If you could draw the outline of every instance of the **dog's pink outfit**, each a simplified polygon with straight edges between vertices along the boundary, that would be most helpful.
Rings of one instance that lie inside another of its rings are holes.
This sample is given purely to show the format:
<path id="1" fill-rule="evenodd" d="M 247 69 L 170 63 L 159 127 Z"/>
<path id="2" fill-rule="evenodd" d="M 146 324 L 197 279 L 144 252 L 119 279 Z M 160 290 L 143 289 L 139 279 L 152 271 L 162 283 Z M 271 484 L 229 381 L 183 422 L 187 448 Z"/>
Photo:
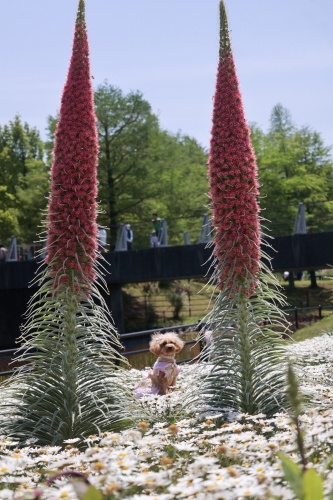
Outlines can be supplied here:
<path id="1" fill-rule="evenodd" d="M 145 395 L 152 394 L 158 395 L 158 387 L 154 386 L 151 379 L 152 375 L 158 376 L 160 372 L 163 372 L 167 380 L 168 385 L 170 385 L 175 377 L 177 377 L 181 369 L 177 365 L 173 357 L 160 356 L 156 361 L 153 368 L 147 372 L 143 374 L 143 379 L 135 386 L 134 392 L 137 399 Z"/>

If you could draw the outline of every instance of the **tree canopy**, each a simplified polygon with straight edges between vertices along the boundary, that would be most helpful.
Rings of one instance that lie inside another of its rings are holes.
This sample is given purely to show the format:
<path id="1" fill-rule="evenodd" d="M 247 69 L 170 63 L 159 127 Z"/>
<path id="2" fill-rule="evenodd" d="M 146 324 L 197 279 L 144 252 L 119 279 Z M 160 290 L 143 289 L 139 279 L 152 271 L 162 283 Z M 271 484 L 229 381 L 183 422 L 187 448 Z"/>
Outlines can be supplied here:
<path id="1" fill-rule="evenodd" d="M 34 242 L 41 218 L 41 209 L 46 208 L 46 199 L 49 187 L 49 176 L 48 169 L 44 161 L 44 145 L 37 128 L 31 127 L 26 123 L 23 124 L 19 116 L 15 116 L 13 121 L 10 121 L 8 125 L 0 126 L 0 239 L 6 241 L 13 235 L 19 236 L 22 242 Z"/>
<path id="2" fill-rule="evenodd" d="M 274 235 L 292 234 L 299 202 L 304 202 L 306 207 L 307 229 L 310 233 L 332 229 L 333 221 L 333 164 L 330 147 L 325 146 L 320 134 L 307 126 L 297 127 L 293 122 L 289 111 L 278 104 L 273 108 L 269 130 L 265 134 L 256 124 L 252 124 L 252 141 L 257 157 L 261 187 L 260 202 L 263 217 L 269 220 L 266 224 Z"/>
<path id="3" fill-rule="evenodd" d="M 149 246 L 149 236 L 152 230 L 151 218 L 153 212 L 157 211 L 160 217 L 168 220 L 169 244 L 183 244 L 183 231 L 188 231 L 193 243 L 198 239 L 203 214 L 206 210 L 207 175 L 206 170 L 207 153 L 194 139 L 179 133 L 173 134 L 161 129 L 158 118 L 152 111 L 150 104 L 139 91 L 125 94 L 118 88 L 105 81 L 95 89 L 95 107 L 99 139 L 99 163 L 98 168 L 100 209 L 104 212 L 99 215 L 99 223 L 109 228 L 111 249 L 115 244 L 119 223 L 131 223 L 134 234 L 134 248 Z M 52 146 L 56 117 L 49 117 L 48 121 L 50 141 L 46 144 L 49 152 Z"/>
<path id="4" fill-rule="evenodd" d="M 152 229 L 151 218 L 154 211 L 168 221 L 169 245 L 183 244 L 183 231 L 189 232 L 191 244 L 198 240 L 203 213 L 208 213 L 207 152 L 194 138 L 180 133 L 174 134 L 161 128 L 158 117 L 154 114 L 148 101 L 137 91 L 126 94 L 120 89 L 104 82 L 95 89 L 95 107 L 99 137 L 99 163 L 98 168 L 100 213 L 98 223 L 109 228 L 111 249 L 115 244 L 119 223 L 131 223 L 134 234 L 134 248 L 147 247 Z M 330 147 L 325 145 L 319 133 L 306 126 L 296 127 L 289 111 L 279 104 L 273 108 L 269 130 L 265 132 L 256 123 L 251 126 L 251 136 L 258 163 L 261 188 L 260 193 L 261 212 L 272 235 L 292 234 L 299 201 L 306 204 L 307 230 L 313 232 L 333 229 L 333 164 Z M 6 244 L 12 234 L 17 235 L 22 243 L 32 243 L 40 231 L 41 210 L 46 208 L 49 185 L 49 175 L 57 116 L 49 116 L 47 124 L 48 140 L 43 144 L 39 131 L 16 116 L 12 121 L 0 127 L 0 241 Z"/>

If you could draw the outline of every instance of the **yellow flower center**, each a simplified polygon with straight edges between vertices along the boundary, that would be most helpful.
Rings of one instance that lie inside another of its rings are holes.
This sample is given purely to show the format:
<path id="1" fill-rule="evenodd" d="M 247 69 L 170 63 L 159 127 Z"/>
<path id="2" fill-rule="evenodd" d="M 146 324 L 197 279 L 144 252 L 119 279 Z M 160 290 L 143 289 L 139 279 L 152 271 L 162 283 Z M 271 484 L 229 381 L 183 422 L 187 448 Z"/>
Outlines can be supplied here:
<path id="1" fill-rule="evenodd" d="M 94 469 L 97 471 L 99 471 L 105 468 L 105 467 L 104 463 L 100 462 L 96 462 L 94 466 Z"/>

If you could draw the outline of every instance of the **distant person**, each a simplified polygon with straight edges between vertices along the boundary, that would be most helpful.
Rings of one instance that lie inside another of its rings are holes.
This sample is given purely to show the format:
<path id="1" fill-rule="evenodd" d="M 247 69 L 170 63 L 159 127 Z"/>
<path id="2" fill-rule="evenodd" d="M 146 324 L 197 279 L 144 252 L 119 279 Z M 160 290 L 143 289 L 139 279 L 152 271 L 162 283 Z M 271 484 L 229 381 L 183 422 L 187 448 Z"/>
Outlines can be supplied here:
<path id="1" fill-rule="evenodd" d="M 6 260 L 7 250 L 1 242 L 0 244 L 0 262 L 5 262 Z"/>
<path id="2" fill-rule="evenodd" d="M 159 246 L 158 235 L 157 237 L 156 231 L 154 231 L 151 233 L 150 240 L 150 244 L 151 248 L 155 248 Z"/>
<path id="3" fill-rule="evenodd" d="M 126 234 L 127 250 L 131 250 L 132 249 L 133 239 L 133 232 L 130 224 L 126 224 Z"/>
<path id="4" fill-rule="evenodd" d="M 162 221 L 161 218 L 159 218 L 157 213 L 155 211 L 152 215 L 152 217 L 153 217 L 151 221 L 153 225 L 154 231 L 155 232 L 158 239 L 159 239 L 161 231 L 161 225 Z"/>
<path id="5" fill-rule="evenodd" d="M 105 251 L 106 253 L 107 241 L 107 234 L 105 229 L 102 228 L 98 230 L 97 238 L 98 248 L 99 251 L 104 253 Z"/>

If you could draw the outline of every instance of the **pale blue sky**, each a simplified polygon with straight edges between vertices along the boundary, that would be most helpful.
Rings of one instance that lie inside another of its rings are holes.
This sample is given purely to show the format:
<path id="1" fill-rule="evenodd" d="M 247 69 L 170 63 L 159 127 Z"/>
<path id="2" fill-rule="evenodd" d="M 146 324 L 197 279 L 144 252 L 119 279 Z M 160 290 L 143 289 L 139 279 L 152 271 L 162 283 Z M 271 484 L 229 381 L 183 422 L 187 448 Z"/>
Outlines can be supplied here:
<path id="1" fill-rule="evenodd" d="M 92 69 L 95 85 L 105 79 L 124 90 L 141 90 L 157 114 L 163 127 L 173 132 L 181 131 L 194 137 L 204 146 L 208 146 L 211 125 L 212 99 L 214 91 L 218 49 L 218 0 L 86 0 Z M 299 125 L 307 124 L 321 132 L 326 144 L 333 144 L 333 32 L 332 28 L 333 0 L 226 0 L 233 45 L 247 119 L 267 128 L 272 107 L 279 101 L 291 111 L 294 121 Z M 0 123 L 5 124 L 18 113 L 30 124 L 36 126 L 44 133 L 47 116 L 57 111 L 69 61 L 77 0 L 0 0 L 0 30 L 1 64 L 0 93 Z"/>

